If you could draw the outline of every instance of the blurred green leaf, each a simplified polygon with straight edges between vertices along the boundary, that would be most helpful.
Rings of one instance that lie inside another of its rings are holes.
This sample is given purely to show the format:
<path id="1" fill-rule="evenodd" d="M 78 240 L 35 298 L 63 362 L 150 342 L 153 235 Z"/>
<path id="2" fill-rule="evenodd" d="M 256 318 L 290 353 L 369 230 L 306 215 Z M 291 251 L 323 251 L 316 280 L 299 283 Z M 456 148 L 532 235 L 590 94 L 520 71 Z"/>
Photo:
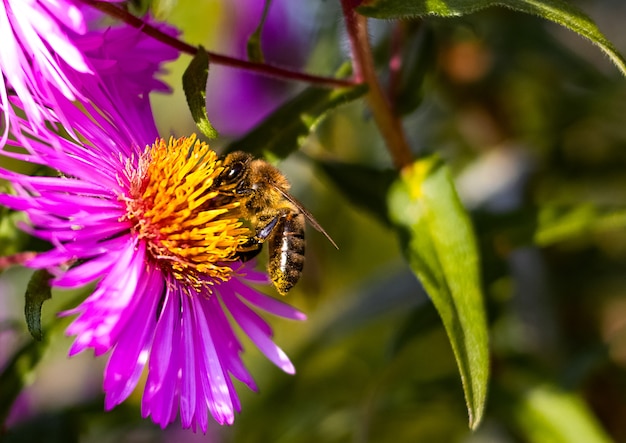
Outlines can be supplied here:
<path id="1" fill-rule="evenodd" d="M 413 272 L 417 275 L 436 307 L 445 327 L 460 371 L 469 414 L 470 428 L 475 429 L 479 424 L 483 414 L 486 398 L 489 371 L 488 338 L 480 277 L 478 250 L 470 221 L 458 197 L 447 168 L 438 157 L 429 157 L 416 163 L 405 170 L 401 179 L 392 185 L 389 195 L 390 217 L 400 230 L 403 246 Z"/>
<path id="2" fill-rule="evenodd" d="M 436 309 L 432 303 L 424 303 L 414 308 L 408 318 L 398 327 L 395 337 L 391 341 L 389 351 L 391 355 L 395 355 L 402 351 L 410 342 L 418 337 L 420 337 L 437 328 L 441 328 L 441 321 Z"/>
<path id="3" fill-rule="evenodd" d="M 504 244 L 511 248 L 533 244 L 540 246 L 546 246 L 573 239 L 587 237 L 591 234 L 626 228 L 626 209 L 613 207 L 603 208 L 587 203 L 577 205 L 568 206 L 560 205 L 548 205 L 538 208 L 528 208 L 503 214 L 491 214 L 477 213 L 475 218 L 481 237 L 485 236 L 496 238 L 500 244 Z"/>
<path id="4" fill-rule="evenodd" d="M 265 0 L 264 8 L 262 14 L 260 21 L 257 27 L 254 31 L 249 37 L 246 45 L 248 59 L 251 61 L 260 62 L 264 62 L 264 57 L 261 44 L 261 37 L 262 33 L 271 3 L 271 0 Z"/>
<path id="5" fill-rule="evenodd" d="M 417 109 L 422 102 L 427 91 L 424 83 L 428 74 L 434 71 L 437 59 L 437 54 L 433 29 L 427 23 L 421 22 L 417 31 L 408 32 L 407 40 L 403 44 L 404 48 L 402 52 L 402 68 L 401 77 L 397 86 L 393 91 L 393 97 L 392 98 L 396 112 L 400 115 L 405 115 L 410 113 Z"/>
<path id="6" fill-rule="evenodd" d="M 139 17 L 145 15 L 153 4 L 158 2 L 160 0 L 129 0 L 127 3 L 129 11 L 135 15 Z"/>
<path id="7" fill-rule="evenodd" d="M 626 61 L 613 45 L 600 31 L 595 23 L 587 15 L 565 0 L 434 0 L 430 1 L 418 0 L 364 0 L 358 9 L 359 13 L 372 17 L 385 19 L 409 17 L 433 15 L 445 17 L 454 17 L 472 13 L 493 6 L 499 6 L 538 16 L 561 25 L 573 31 L 586 38 L 596 45 L 609 57 L 622 73 L 626 76 Z"/>
<path id="8" fill-rule="evenodd" d="M 339 106 L 361 97 L 366 91 L 367 87 L 363 85 L 353 87 L 336 89 L 316 88 L 312 87 L 305 90 L 298 95 L 281 106 L 255 128 L 240 139 L 233 142 L 226 148 L 225 152 L 246 151 L 258 157 L 269 156 L 284 158 L 297 149 L 316 126 L 326 115 L 330 111 Z"/>
<path id="9" fill-rule="evenodd" d="M 47 300 L 51 298 L 51 288 L 49 283 L 52 276 L 46 269 L 35 270 L 28 284 L 25 295 L 25 314 L 28 330 L 35 340 L 41 341 L 43 336 L 41 325 L 41 312 L 43 303 Z"/>
<path id="10" fill-rule="evenodd" d="M 183 75 L 183 87 L 189 108 L 193 118 L 197 126 L 204 135 L 210 139 L 216 138 L 218 134 L 209 121 L 206 109 L 206 85 L 208 80 L 209 70 L 209 55 L 201 45 L 197 52 L 186 69 Z"/>
<path id="11" fill-rule="evenodd" d="M 152 0 L 150 6 L 153 15 L 157 20 L 164 21 L 169 17 L 172 12 L 177 6 L 179 0 Z"/>
<path id="12" fill-rule="evenodd" d="M 22 213 L 10 210 L 4 207 L 0 207 L 0 256 L 5 256 L 15 254 L 24 250 L 25 246 L 30 237 L 17 227 L 19 222 L 25 218 Z"/>
<path id="13" fill-rule="evenodd" d="M 338 189 L 356 206 L 366 210 L 375 216 L 385 224 L 391 225 L 387 209 L 387 196 L 389 188 L 397 176 L 397 171 L 390 169 L 379 169 L 363 165 L 333 161 L 317 160 L 316 164 L 331 180 Z"/>
<path id="14" fill-rule="evenodd" d="M 575 393 L 566 391 L 555 385 L 536 381 L 531 377 L 517 374 L 513 376 L 509 375 L 503 377 L 503 381 L 513 387 L 511 408 L 515 421 L 528 441 L 534 443 L 607 443 L 612 441 L 601 426 L 582 398 Z"/>
<path id="15" fill-rule="evenodd" d="M 607 230 L 622 229 L 626 227 L 626 209 L 600 208 L 590 204 L 584 204 L 571 207 L 546 206 L 540 209 L 538 216 L 538 225 L 534 237 L 534 242 L 543 247 L 561 241 L 578 237 L 582 237 L 594 232 L 599 232 Z"/>

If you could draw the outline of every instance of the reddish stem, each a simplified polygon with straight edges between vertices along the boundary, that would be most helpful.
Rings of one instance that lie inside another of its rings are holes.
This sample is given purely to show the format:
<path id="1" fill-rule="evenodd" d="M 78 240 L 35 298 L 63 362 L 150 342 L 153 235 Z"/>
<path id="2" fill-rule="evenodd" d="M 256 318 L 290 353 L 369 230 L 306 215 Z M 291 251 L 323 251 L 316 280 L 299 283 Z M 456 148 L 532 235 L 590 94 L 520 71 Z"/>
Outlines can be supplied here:
<path id="1" fill-rule="evenodd" d="M 367 18 L 356 13 L 353 6 L 355 0 L 341 0 L 348 35 L 350 40 L 353 68 L 356 81 L 365 83 L 369 86 L 367 99 L 375 121 L 387 145 L 396 167 L 400 169 L 411 164 L 413 160 L 410 148 L 399 118 L 395 114 L 389 101 L 384 93 L 376 75 L 371 47 L 369 41 L 367 27 Z"/>
<path id="2" fill-rule="evenodd" d="M 0 270 L 3 270 L 12 266 L 19 265 L 24 265 L 24 263 L 36 257 L 37 253 L 33 252 L 20 252 L 22 253 L 17 253 L 13 255 L 5 256 L 0 257 Z"/>
<path id="3" fill-rule="evenodd" d="M 309 83 L 325 87 L 337 88 L 355 86 L 355 81 L 312 75 L 264 63 L 259 63 L 235 58 L 213 52 L 207 51 L 212 63 L 238 68 L 259 74 L 274 77 Z M 197 47 L 191 45 L 176 38 L 166 34 L 126 11 L 110 3 L 94 0 L 79 0 L 84 3 L 122 21 L 159 41 L 187 54 L 193 55 L 197 54 Z"/>

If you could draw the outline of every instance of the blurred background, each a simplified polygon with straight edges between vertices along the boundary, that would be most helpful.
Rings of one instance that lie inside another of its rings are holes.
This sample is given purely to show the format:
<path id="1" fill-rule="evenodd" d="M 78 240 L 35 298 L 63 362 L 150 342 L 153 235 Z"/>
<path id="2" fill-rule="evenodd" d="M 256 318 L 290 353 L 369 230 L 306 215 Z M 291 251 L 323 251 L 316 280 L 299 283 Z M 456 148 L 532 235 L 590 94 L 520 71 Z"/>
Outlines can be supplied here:
<path id="1" fill-rule="evenodd" d="M 176 423 L 164 432 L 139 416 L 140 391 L 110 413 L 102 413 L 101 375 L 104 359 L 85 354 L 67 359 L 70 340 L 61 334 L 66 320 L 46 332 L 51 345 L 13 409 L 6 441 L 87 442 L 548 442 L 626 441 L 626 82 L 600 51 L 577 35 L 538 18 L 501 9 L 493 9 L 456 19 L 430 19 L 400 22 L 370 21 L 370 31 L 383 83 L 403 119 L 415 156 L 438 152 L 455 171 L 458 190 L 472 216 L 479 239 L 491 341 L 492 376 L 485 420 L 477 431 L 470 433 L 460 378 L 446 334 L 431 303 L 403 260 L 395 234 L 382 218 L 354 205 L 323 166 L 328 159 L 354 163 L 385 171 L 393 166 L 362 99 L 339 108 L 322 121 L 300 150 L 279 165 L 292 183 L 292 193 L 301 200 L 338 244 L 338 251 L 314 229 L 307 230 L 307 262 L 302 280 L 286 299 L 309 315 L 306 323 L 272 321 L 278 344 L 290 355 L 298 371 L 294 377 L 283 374 L 248 344 L 245 359 L 261 390 L 256 394 L 237 384 L 244 408 L 232 427 L 211 426 L 206 436 L 180 430 Z M 273 1 L 264 30 L 263 49 L 267 61 L 321 75 L 333 75 L 348 58 L 339 1 Z M 250 130 L 279 105 L 306 86 L 212 65 L 207 93 L 208 116 L 222 136 L 211 144 L 217 151 Z M 256 0 L 182 0 L 162 18 L 183 29 L 182 39 L 213 51 L 244 58 L 247 38 L 258 25 L 264 2 Z M 23 295 L 30 271 L 13 267 L 0 277 L 0 368 L 29 340 L 23 318 Z M 161 136 L 195 133 L 179 79 L 191 58 L 182 55 L 165 76 L 174 93 L 152 97 Z M 626 4 L 621 0 L 572 1 L 590 15 L 621 53 L 626 53 Z M 44 319 L 49 323 L 56 312 L 85 294 L 57 293 L 44 307 Z M 399 54 L 405 64 L 399 72 L 388 61 Z M 14 230 L 0 226 L 0 233 Z"/>

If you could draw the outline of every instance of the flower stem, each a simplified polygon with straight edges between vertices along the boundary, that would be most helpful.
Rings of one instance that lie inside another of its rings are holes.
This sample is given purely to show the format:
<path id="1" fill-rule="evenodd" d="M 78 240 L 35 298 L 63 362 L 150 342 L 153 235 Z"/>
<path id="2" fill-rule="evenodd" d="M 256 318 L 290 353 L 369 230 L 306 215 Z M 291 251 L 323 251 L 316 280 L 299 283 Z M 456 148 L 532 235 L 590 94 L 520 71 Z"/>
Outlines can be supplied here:
<path id="1" fill-rule="evenodd" d="M 242 69 L 262 75 L 278 78 L 304 82 L 323 87 L 335 88 L 355 86 L 356 82 L 349 80 L 313 75 L 264 63 L 253 62 L 232 57 L 213 52 L 207 51 L 211 62 L 217 64 Z M 122 21 L 159 41 L 187 54 L 193 55 L 197 54 L 197 47 L 191 45 L 176 38 L 166 34 L 126 11 L 110 3 L 94 0 L 80 0 L 85 4 L 95 8 L 108 15 Z"/>
<path id="2" fill-rule="evenodd" d="M 365 82 L 369 87 L 367 99 L 375 121 L 386 143 L 396 167 L 401 169 L 413 162 L 411 151 L 400 120 L 393 110 L 381 87 L 375 72 L 371 48 L 368 37 L 367 18 L 356 13 L 350 0 L 341 0 L 347 31 L 349 36 L 352 55 L 354 75 L 357 82 Z"/>

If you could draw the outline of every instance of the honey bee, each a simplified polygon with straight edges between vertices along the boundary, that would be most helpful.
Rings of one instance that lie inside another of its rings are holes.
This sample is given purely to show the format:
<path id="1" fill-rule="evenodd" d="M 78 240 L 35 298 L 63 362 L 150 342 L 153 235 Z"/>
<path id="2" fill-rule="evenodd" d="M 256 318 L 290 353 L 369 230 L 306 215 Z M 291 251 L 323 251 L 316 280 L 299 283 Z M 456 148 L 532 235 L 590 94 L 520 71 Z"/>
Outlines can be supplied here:
<path id="1" fill-rule="evenodd" d="M 217 178 L 214 184 L 224 198 L 230 196 L 240 201 L 241 218 L 249 223 L 254 232 L 254 236 L 241 246 L 235 258 L 248 261 L 260 252 L 264 243 L 268 245 L 269 260 L 268 271 L 274 285 L 281 295 L 285 295 L 297 282 L 302 274 L 305 258 L 305 229 L 306 219 L 317 230 L 323 234 L 336 247 L 335 243 L 308 211 L 292 196 L 288 193 L 290 185 L 285 176 L 276 168 L 264 160 L 256 159 L 248 153 L 238 151 L 226 155 L 222 162 L 223 170 Z"/>

